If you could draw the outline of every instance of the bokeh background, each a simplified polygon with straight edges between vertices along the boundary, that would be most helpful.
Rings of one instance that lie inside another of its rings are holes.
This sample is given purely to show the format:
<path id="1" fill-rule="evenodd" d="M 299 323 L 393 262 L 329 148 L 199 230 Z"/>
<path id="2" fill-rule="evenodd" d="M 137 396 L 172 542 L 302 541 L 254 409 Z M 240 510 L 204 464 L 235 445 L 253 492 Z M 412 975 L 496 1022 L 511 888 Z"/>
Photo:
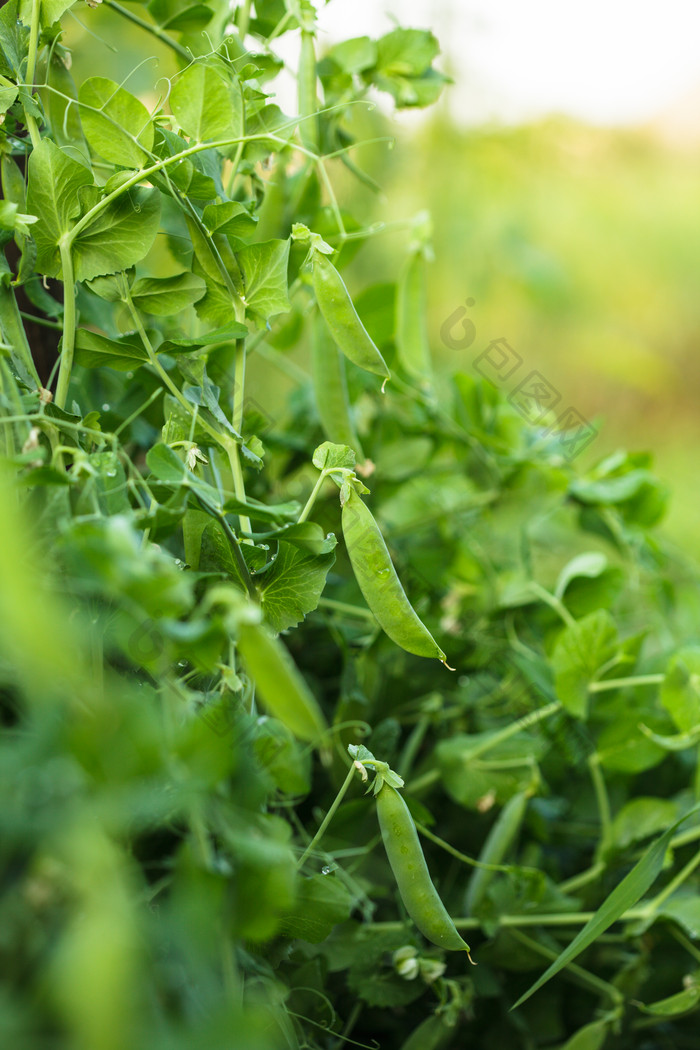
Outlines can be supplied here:
<path id="1" fill-rule="evenodd" d="M 468 370 L 491 340 L 504 336 L 530 370 L 539 370 L 568 403 L 601 429 L 581 459 L 589 464 L 620 447 L 653 451 L 657 470 L 672 491 L 666 534 L 697 555 L 697 491 L 700 301 L 700 7 L 685 0 L 669 0 L 663 5 L 641 2 L 591 0 L 585 5 L 566 5 L 550 0 L 382 0 L 333 0 L 319 7 L 321 41 L 386 32 L 395 23 L 433 29 L 443 45 L 442 69 L 455 81 L 438 105 L 426 113 L 405 112 L 388 122 L 382 101 L 374 112 L 358 109 L 353 130 L 360 139 L 390 133 L 397 141 L 361 148 L 356 158 L 384 188 L 379 196 L 344 180 L 342 194 L 358 194 L 377 220 L 392 222 L 429 207 L 434 221 L 435 261 L 431 269 L 429 302 L 434 351 L 441 368 Z M 136 30 L 128 48 L 129 29 L 113 12 L 76 6 L 66 22 L 77 67 L 85 53 L 93 71 L 95 48 L 101 52 L 106 77 L 126 78 L 135 93 L 152 93 L 154 60 L 164 75 L 173 70 L 171 57 Z M 371 274 L 359 254 L 354 266 L 358 283 L 391 278 L 400 264 L 408 236 L 401 228 L 373 241 Z M 468 300 L 477 338 L 468 350 L 447 349 L 440 335 L 444 321 Z M 282 83 L 280 103 L 289 112 L 295 105 Z M 290 39 L 284 56 L 294 68 L 296 43 Z M 119 51 L 110 43 L 119 32 Z"/>

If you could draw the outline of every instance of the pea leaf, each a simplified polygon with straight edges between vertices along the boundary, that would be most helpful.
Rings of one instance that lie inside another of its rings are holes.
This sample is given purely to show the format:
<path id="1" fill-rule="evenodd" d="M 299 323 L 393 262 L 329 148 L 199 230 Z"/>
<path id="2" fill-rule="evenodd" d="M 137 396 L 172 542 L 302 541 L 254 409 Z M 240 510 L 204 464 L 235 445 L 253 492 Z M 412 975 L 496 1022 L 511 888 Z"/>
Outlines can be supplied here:
<path id="1" fill-rule="evenodd" d="M 75 348 L 75 361 L 87 368 L 107 366 L 119 371 L 127 371 L 137 368 L 148 360 L 148 355 L 139 337 L 135 336 L 112 339 L 84 328 L 79 328 L 76 333 Z"/>
<path id="2" fill-rule="evenodd" d="M 436 749 L 436 758 L 446 790 L 459 804 L 474 810 L 484 798 L 490 797 L 502 806 L 516 793 L 528 790 L 537 779 L 537 761 L 549 747 L 548 742 L 537 736 L 523 732 L 511 739 L 490 743 L 497 734 L 487 732 L 476 734 L 457 734 L 439 743 Z"/>
<path id="3" fill-rule="evenodd" d="M 256 578 L 261 594 L 261 603 L 266 620 L 276 633 L 296 626 L 310 612 L 317 608 L 319 600 L 325 586 L 327 575 L 335 560 L 335 555 L 332 550 L 319 556 L 286 541 L 280 541 L 276 557 L 270 569 L 262 576 Z"/>
<path id="4" fill-rule="evenodd" d="M 682 991 L 668 997 L 650 1004 L 636 1002 L 635 1004 L 643 1013 L 658 1017 L 674 1017 L 688 1012 L 696 1007 L 700 1001 L 700 985 L 695 982 Z M 699 975 L 695 974 L 696 982 Z"/>
<path id="5" fill-rule="evenodd" d="M 565 709 L 577 717 L 585 718 L 588 712 L 589 698 L 589 684 L 594 674 L 615 652 L 617 641 L 617 628 L 608 610 L 598 610 L 563 630 L 555 646 L 551 660 L 555 675 L 555 686 L 557 695 Z"/>
<path id="6" fill-rule="evenodd" d="M 58 243 L 61 237 L 70 230 L 80 210 L 80 188 L 93 185 L 92 175 L 86 167 L 67 155 L 49 139 L 42 139 L 41 143 L 33 150 L 28 163 L 27 211 L 39 218 L 32 231 L 37 248 L 37 259 L 36 264 L 38 272 L 54 277 L 60 276 L 61 267 Z"/>
<path id="7" fill-rule="evenodd" d="M 3 76 L 0 76 L 0 114 L 4 114 L 12 106 L 16 99 L 18 94 L 18 88 L 13 83 Z"/>
<path id="8" fill-rule="evenodd" d="M 205 28 L 211 20 L 214 13 L 212 8 L 203 3 L 194 3 L 190 0 L 152 0 L 148 5 L 148 9 L 155 21 L 161 28 L 169 31 L 196 32 Z"/>
<path id="9" fill-rule="evenodd" d="M 317 945 L 328 937 L 335 926 L 349 918 L 354 902 L 349 892 L 340 880 L 332 875 L 317 874 L 302 880 L 299 886 L 294 910 L 280 919 L 280 931 L 284 936 L 298 938 Z"/>
<path id="10" fill-rule="evenodd" d="M 272 240 L 246 246 L 236 254 L 244 277 L 245 297 L 246 304 L 252 312 L 267 322 L 272 316 L 289 311 L 291 307 L 288 296 L 288 266 L 290 246 L 290 240 Z"/>
<path id="11" fill-rule="evenodd" d="M 560 1050 L 600 1050 L 606 1038 L 609 1028 L 608 1022 L 603 1019 L 589 1023 L 579 1029 L 564 1045 Z"/>
<path id="12" fill-rule="evenodd" d="M 44 29 L 48 28 L 60 18 L 73 4 L 76 0 L 41 0 L 41 25 Z M 27 26 L 31 23 L 32 8 L 33 4 L 32 0 L 20 0 L 19 9 L 19 16 L 22 22 Z"/>
<path id="13" fill-rule="evenodd" d="M 678 808 L 674 802 L 666 799 L 647 797 L 638 797 L 627 802 L 616 816 L 612 824 L 611 835 L 617 848 L 623 849 L 653 834 L 659 833 L 676 819 Z"/>
<path id="14" fill-rule="evenodd" d="M 211 64 L 199 61 L 190 66 L 180 75 L 171 92 L 170 103 L 172 111 L 181 127 L 191 139 L 200 142 L 241 138 L 243 131 L 243 101 L 240 87 Z"/>
<path id="15" fill-rule="evenodd" d="M 661 913 L 664 917 L 674 920 L 691 939 L 696 940 L 700 937 L 700 898 L 693 892 L 682 891 L 672 897 L 662 906 Z"/>
<path id="16" fill-rule="evenodd" d="M 649 847 L 640 860 L 618 885 L 579 933 L 538 980 L 521 996 L 511 1009 L 519 1007 L 548 981 L 570 963 L 628 910 L 636 904 L 652 885 L 663 868 L 666 852 L 679 825 L 700 808 L 696 807 L 669 828 L 666 832 Z"/>
<path id="17" fill-rule="evenodd" d="M 661 690 L 661 702 L 671 716 L 678 729 L 683 733 L 689 733 L 695 730 L 700 723 L 700 649 L 688 648 L 674 654 L 669 664 Z"/>
<path id="18" fill-rule="evenodd" d="M 18 80 L 22 64 L 27 53 L 29 33 L 29 23 L 31 16 L 31 5 L 30 0 L 24 0 L 24 4 L 29 4 L 29 18 L 24 26 L 19 21 L 18 5 L 17 0 L 11 0 L 0 8 L 0 46 L 2 50 L 3 64 L 3 72 L 12 75 Z"/>
<path id="19" fill-rule="evenodd" d="M 158 352 L 172 354 L 191 353 L 207 346 L 214 346 L 233 342 L 239 339 L 243 339 L 249 334 L 246 326 L 229 320 L 229 323 L 204 335 L 191 338 L 171 339 L 164 340 L 158 348 Z"/>
<path id="20" fill-rule="evenodd" d="M 250 236 L 254 233 L 259 218 L 252 215 L 241 203 L 234 201 L 225 201 L 221 203 L 207 205 L 204 209 L 202 218 L 204 223 L 212 233 L 217 232 L 236 237 L 243 237 Z"/>
<path id="21" fill-rule="evenodd" d="M 557 581 L 554 593 L 557 598 L 561 599 L 572 580 L 581 577 L 595 578 L 601 574 L 607 566 L 607 558 L 603 553 L 594 551 L 581 554 L 572 559 L 562 570 Z"/>
<path id="22" fill-rule="evenodd" d="M 132 266 L 148 253 L 158 232 L 160 216 L 160 195 L 156 189 L 138 188 L 132 189 L 109 204 L 75 239 L 73 252 L 76 281 L 83 281 L 102 275 L 114 273 Z"/>
<path id="23" fill-rule="evenodd" d="M 325 442 L 317 447 L 313 454 L 312 462 L 315 467 L 320 470 L 337 467 L 340 468 L 354 469 L 356 459 L 355 452 L 348 446 L 335 444 L 331 442 Z"/>
<path id="24" fill-rule="evenodd" d="M 185 272 L 175 276 L 164 278 L 140 278 L 132 285 L 131 294 L 134 304 L 145 313 L 156 316 L 169 316 L 178 314 L 202 297 L 206 288 L 204 280 L 193 273 Z"/>
<path id="25" fill-rule="evenodd" d="M 329 57 L 333 59 L 343 71 L 349 74 L 357 74 L 376 65 L 378 56 L 377 44 L 366 36 L 362 36 L 344 41 L 334 46 L 329 53 Z"/>
<path id="26" fill-rule="evenodd" d="M 154 126 L 147 109 L 136 97 L 112 80 L 101 77 L 92 77 L 82 83 L 78 95 L 82 128 L 90 146 L 98 155 L 111 162 L 129 168 L 139 168 L 148 162 L 154 139 Z"/>

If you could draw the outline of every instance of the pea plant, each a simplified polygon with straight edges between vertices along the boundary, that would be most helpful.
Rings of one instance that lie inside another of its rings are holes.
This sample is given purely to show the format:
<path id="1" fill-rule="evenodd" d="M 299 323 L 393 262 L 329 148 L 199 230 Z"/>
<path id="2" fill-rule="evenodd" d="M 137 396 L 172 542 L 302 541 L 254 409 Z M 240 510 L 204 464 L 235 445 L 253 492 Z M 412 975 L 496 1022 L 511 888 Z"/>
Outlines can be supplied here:
<path id="1" fill-rule="evenodd" d="M 446 86 L 432 32 L 398 26 L 376 40 L 364 35 L 327 45 L 311 0 L 129 1 L 11 0 L 0 9 L 0 230 L 0 679 L 1 1033 L 4 1045 L 59 1050 L 121 1050 L 124 1046 L 336 1050 L 344 1045 L 425 1050 L 473 1045 L 575 1048 L 693 1046 L 700 995 L 698 570 L 657 531 L 668 497 L 646 454 L 614 453 L 584 471 L 567 462 L 547 425 L 528 426 L 490 384 L 433 367 L 426 293 L 431 231 L 425 213 L 392 225 L 379 218 L 371 151 L 389 147 L 388 118 L 370 113 L 379 97 L 398 108 L 430 106 Z M 104 76 L 105 36 L 127 56 L 135 39 L 161 56 L 148 92 Z M 295 54 L 296 105 L 287 115 L 274 99 L 287 70 L 281 54 Z M 399 260 L 393 280 L 369 279 L 385 243 Z M 70 50 L 75 17 L 85 28 Z"/>

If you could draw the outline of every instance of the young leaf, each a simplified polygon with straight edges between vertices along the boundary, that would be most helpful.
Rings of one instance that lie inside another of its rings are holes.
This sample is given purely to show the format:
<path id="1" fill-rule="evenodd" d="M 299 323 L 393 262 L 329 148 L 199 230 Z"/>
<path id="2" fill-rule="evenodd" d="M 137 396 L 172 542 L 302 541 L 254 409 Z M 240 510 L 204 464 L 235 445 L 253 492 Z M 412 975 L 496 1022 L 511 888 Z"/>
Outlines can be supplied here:
<path id="1" fill-rule="evenodd" d="M 180 126 L 189 137 L 197 142 L 224 140 L 234 140 L 241 137 L 243 132 L 243 100 L 239 84 L 228 79 L 215 67 L 205 62 L 196 62 L 185 70 L 178 78 L 171 92 L 170 101 L 171 108 Z"/>
<path id="2" fill-rule="evenodd" d="M 212 234 L 216 232 L 240 238 L 251 236 L 255 233 L 258 217 L 252 215 L 241 203 L 234 201 L 225 201 L 221 203 L 207 205 L 204 209 L 202 218 L 205 225 Z"/>
<path id="3" fill-rule="evenodd" d="M 181 312 L 201 298 L 207 288 L 203 279 L 190 272 L 185 272 L 175 276 L 163 278 L 140 278 L 132 285 L 131 294 L 134 304 L 145 313 L 156 316 L 172 316 Z"/>

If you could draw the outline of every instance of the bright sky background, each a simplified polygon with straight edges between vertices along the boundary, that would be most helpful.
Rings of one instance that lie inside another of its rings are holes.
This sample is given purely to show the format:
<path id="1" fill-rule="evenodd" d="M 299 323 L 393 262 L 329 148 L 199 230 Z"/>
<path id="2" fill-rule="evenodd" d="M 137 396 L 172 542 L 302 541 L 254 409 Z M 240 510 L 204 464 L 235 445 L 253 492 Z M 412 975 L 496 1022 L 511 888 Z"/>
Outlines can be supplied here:
<path id="1" fill-rule="evenodd" d="M 533 118 L 557 111 L 603 125 L 646 122 L 697 89 L 700 111 L 700 2 L 693 0 L 590 0 L 573 4 L 564 0 L 333 0 L 326 6 L 319 2 L 320 24 L 330 40 L 356 35 L 378 35 L 392 27 L 391 13 L 402 25 L 434 29 L 444 48 L 443 66 L 457 81 L 448 94 L 454 115 L 466 122 L 494 119 L 509 122 Z"/>

